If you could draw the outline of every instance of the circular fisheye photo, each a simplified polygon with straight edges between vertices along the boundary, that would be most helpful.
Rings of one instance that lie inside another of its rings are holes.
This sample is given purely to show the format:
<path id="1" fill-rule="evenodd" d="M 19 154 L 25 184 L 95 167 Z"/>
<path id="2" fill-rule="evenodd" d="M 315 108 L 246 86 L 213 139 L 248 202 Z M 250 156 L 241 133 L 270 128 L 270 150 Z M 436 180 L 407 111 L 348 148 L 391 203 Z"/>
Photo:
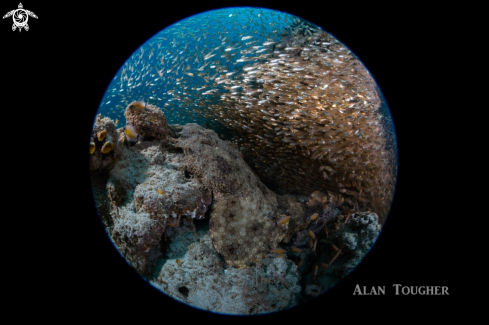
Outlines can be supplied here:
<path id="1" fill-rule="evenodd" d="M 123 258 L 151 285 L 166 295 L 194 308 L 221 314 L 244 315 L 266 314 L 292 308 L 321 295 L 336 285 L 356 267 L 374 246 L 391 207 L 396 184 L 398 160 L 396 135 L 390 111 L 374 78 L 358 57 L 326 30 L 291 14 L 264 8 L 239 7 L 208 11 L 184 19 L 164 29 L 145 42 L 129 57 L 108 86 L 95 117 L 89 145 L 90 174 L 95 204 L 107 234 Z"/>

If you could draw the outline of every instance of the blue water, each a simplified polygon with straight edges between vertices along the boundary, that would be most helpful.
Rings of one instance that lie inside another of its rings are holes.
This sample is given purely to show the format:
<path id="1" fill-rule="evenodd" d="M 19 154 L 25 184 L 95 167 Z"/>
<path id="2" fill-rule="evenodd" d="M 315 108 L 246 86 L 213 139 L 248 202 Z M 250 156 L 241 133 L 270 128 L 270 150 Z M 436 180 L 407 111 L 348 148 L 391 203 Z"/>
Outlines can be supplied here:
<path id="1" fill-rule="evenodd" d="M 249 66 L 252 62 L 237 62 L 222 58 L 218 54 L 210 59 L 203 61 L 203 57 L 225 41 L 227 45 L 236 49 L 228 51 L 232 58 L 243 59 L 253 56 L 239 53 L 242 48 L 249 47 L 251 42 L 256 45 L 260 45 L 268 40 L 280 41 L 284 29 L 290 26 L 295 16 L 286 13 L 264 9 L 247 7 L 223 9 L 198 14 L 173 24 L 155 35 L 134 52 L 115 76 L 108 88 L 99 109 L 102 116 L 120 120 L 118 126 L 125 125 L 124 110 L 131 101 L 143 100 L 162 108 L 169 122 L 182 124 L 192 122 L 215 127 L 220 124 L 213 120 L 206 120 L 200 113 L 207 108 L 202 103 L 215 103 L 219 101 L 219 97 L 212 94 L 201 96 L 196 88 L 213 84 L 210 80 L 197 75 L 197 73 L 203 73 L 205 77 L 212 77 L 217 74 L 216 68 L 211 68 L 212 65 L 224 68 L 238 75 L 245 66 Z M 168 91 L 173 91 L 189 98 L 189 102 L 183 104 L 176 100 Z M 141 77 L 137 80 L 132 82 L 120 77 L 126 67 L 125 76 Z M 195 76 L 184 74 L 181 68 L 176 72 L 179 63 Z M 253 36 L 252 39 L 241 41 L 242 36 Z M 218 85 L 218 93 L 228 91 Z M 203 67 L 210 60 L 214 64 Z M 163 77 L 159 76 L 158 71 L 163 72 Z M 126 71 L 132 65 L 133 71 Z M 200 103 L 196 102 L 196 98 L 201 99 Z M 271 49 L 264 52 L 270 53 Z M 185 89 L 185 85 L 191 85 Z M 198 63 L 196 58 L 200 58 Z"/>

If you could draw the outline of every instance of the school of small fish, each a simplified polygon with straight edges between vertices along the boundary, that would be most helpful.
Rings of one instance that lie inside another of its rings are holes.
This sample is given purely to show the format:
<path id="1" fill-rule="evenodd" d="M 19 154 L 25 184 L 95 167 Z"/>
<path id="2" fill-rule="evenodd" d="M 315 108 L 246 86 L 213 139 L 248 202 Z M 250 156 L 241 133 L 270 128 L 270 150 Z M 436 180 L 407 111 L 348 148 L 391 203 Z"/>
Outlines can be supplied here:
<path id="1" fill-rule="evenodd" d="M 376 212 L 382 220 L 386 217 L 392 200 L 397 171 L 396 139 L 390 124 L 390 115 L 381 110 L 381 100 L 375 82 L 363 64 L 340 42 L 322 29 L 297 17 L 282 12 L 256 8 L 229 8 L 196 15 L 170 26 L 153 37 L 134 53 L 114 78 L 102 102 L 100 111 L 125 123 L 124 110 L 131 101 L 140 100 L 161 107 L 170 123 L 197 123 L 218 133 L 237 144 L 247 162 L 271 189 L 284 193 L 310 195 L 313 191 L 340 190 L 357 210 Z"/>

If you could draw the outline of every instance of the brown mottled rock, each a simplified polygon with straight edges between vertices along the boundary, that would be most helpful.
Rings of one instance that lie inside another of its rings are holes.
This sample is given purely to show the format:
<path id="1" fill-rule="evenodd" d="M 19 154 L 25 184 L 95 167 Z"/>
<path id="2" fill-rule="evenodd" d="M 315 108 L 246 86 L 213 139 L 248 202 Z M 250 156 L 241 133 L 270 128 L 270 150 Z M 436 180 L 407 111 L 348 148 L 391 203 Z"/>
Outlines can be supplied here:
<path id="1" fill-rule="evenodd" d="M 183 148 L 186 158 L 186 164 L 190 172 L 206 186 L 213 191 L 214 199 L 212 206 L 210 224 L 210 232 L 213 244 L 216 249 L 228 264 L 237 268 L 244 268 L 257 264 L 270 253 L 285 236 L 288 228 L 288 224 L 276 226 L 279 216 L 279 211 L 276 195 L 265 186 L 244 161 L 237 148 L 226 141 L 221 140 L 214 131 L 205 129 L 196 124 L 187 124 L 182 129 L 180 138 L 175 141 L 177 146 Z"/>
<path id="2" fill-rule="evenodd" d="M 127 124 L 134 126 L 138 134 L 139 134 L 146 138 L 165 139 L 169 138 L 171 135 L 171 131 L 163 112 L 163 111 L 154 105 L 148 104 L 143 108 L 134 108 L 135 103 L 141 103 L 139 102 L 133 102 L 128 105 L 124 114 L 126 118 Z"/>

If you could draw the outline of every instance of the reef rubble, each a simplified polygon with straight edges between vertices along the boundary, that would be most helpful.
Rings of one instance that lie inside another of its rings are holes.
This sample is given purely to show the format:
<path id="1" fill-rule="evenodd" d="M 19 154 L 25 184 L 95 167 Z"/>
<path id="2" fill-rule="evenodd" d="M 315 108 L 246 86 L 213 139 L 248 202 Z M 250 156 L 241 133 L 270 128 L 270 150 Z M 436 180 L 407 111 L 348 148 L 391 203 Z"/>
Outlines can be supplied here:
<path id="1" fill-rule="evenodd" d="M 380 231 L 379 218 L 374 212 L 359 212 L 342 192 L 313 192 L 310 196 L 286 194 L 280 195 L 269 189 L 246 163 L 240 151 L 234 143 L 220 139 L 215 132 L 192 123 L 181 126 L 168 124 L 163 112 L 156 106 L 130 103 L 125 114 L 142 138 L 133 139 L 126 137 L 125 127 L 117 128 L 112 120 L 97 115 L 92 137 L 96 149 L 89 155 L 94 197 L 102 220 L 113 243 L 127 262 L 153 285 L 172 297 L 196 307 L 216 312 L 235 314 L 254 314 L 275 311 L 291 307 L 327 290 L 353 269 L 371 248 Z M 113 150 L 102 154 L 101 149 L 106 142 L 113 142 Z M 99 141 L 99 134 L 104 131 L 105 138 Z M 278 222 L 289 216 L 290 220 L 284 223 Z"/>

